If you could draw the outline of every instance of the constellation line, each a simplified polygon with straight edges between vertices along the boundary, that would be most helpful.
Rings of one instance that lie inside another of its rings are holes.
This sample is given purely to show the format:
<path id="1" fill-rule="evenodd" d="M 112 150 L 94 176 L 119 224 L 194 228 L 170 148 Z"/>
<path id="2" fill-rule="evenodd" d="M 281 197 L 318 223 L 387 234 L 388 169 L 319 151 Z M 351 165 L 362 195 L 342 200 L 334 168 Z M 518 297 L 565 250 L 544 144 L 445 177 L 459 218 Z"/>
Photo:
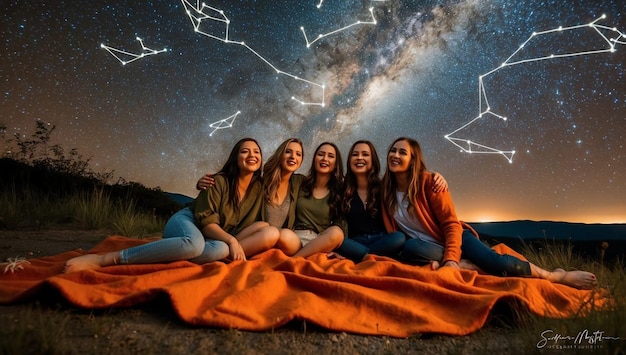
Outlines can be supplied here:
<path id="1" fill-rule="evenodd" d="M 117 59 L 124 65 L 151 55 L 154 55 L 168 51 L 168 49 L 164 48 L 160 50 L 155 50 L 145 46 L 143 40 L 136 36 L 136 40 L 140 42 L 143 52 L 138 54 L 133 53 L 129 52 L 102 44 L 101 43 L 100 47 L 106 50 Z M 133 58 L 129 60 L 122 59 L 122 56 L 127 56 Z"/>
<path id="2" fill-rule="evenodd" d="M 188 16 L 194 28 L 194 31 L 198 33 L 213 39 L 218 40 L 227 44 L 237 44 L 244 47 L 274 70 L 277 74 L 287 76 L 295 80 L 300 81 L 321 89 L 321 101 L 317 102 L 307 102 L 292 96 L 291 99 L 303 105 L 312 105 L 325 107 L 325 85 L 313 82 L 281 70 L 276 67 L 252 48 L 242 41 L 234 41 L 229 39 L 229 33 L 230 19 L 225 15 L 223 10 L 218 9 L 202 3 L 200 8 L 199 1 L 197 1 L 195 6 L 191 4 L 188 0 L 181 0 Z M 214 21 L 224 24 L 224 31 L 223 36 L 219 36 L 203 31 L 201 27 L 203 21 Z"/>
<path id="3" fill-rule="evenodd" d="M 479 115 L 470 121 L 454 131 L 444 136 L 449 141 L 461 149 L 461 152 L 481 154 L 499 154 L 503 156 L 511 163 L 516 150 L 509 150 L 505 151 L 484 145 L 465 138 L 453 136 L 458 132 L 466 128 L 485 115 L 490 115 L 500 119 L 506 121 L 507 117 L 496 113 L 491 110 L 486 89 L 485 90 L 484 79 L 488 76 L 506 67 L 527 63 L 553 59 L 605 53 L 612 53 L 616 51 L 616 45 L 621 44 L 626 44 L 626 35 L 614 27 L 610 27 L 596 23 L 602 19 L 606 19 L 604 13 L 601 17 L 589 23 L 585 24 L 566 27 L 561 26 L 557 28 L 539 32 L 533 32 L 529 38 L 498 67 L 486 73 L 479 76 Z M 602 49 L 592 49 L 583 51 L 560 54 L 553 54 L 532 58 L 513 61 L 513 58 L 532 40 L 537 37 L 554 33 L 579 29 L 589 28 L 599 35 L 608 46 Z M 602 30 L 613 32 L 617 36 L 608 38 Z"/>
<path id="4" fill-rule="evenodd" d="M 209 136 L 213 136 L 213 135 L 216 131 L 221 129 L 232 128 L 234 122 L 236 118 L 240 113 L 241 115 L 241 111 L 237 111 L 236 113 L 224 119 L 212 123 L 208 126 L 215 129 L 209 134 Z"/>
<path id="5" fill-rule="evenodd" d="M 309 40 L 306 34 L 304 27 L 300 27 L 305 39 L 307 48 L 308 48 L 314 43 L 319 40 L 323 38 L 340 32 L 348 29 L 354 26 L 361 25 L 376 25 L 377 23 L 373 13 L 373 7 L 370 7 L 369 10 L 371 17 L 371 21 L 358 21 L 349 25 L 330 32 L 325 34 L 319 34 L 314 40 L 310 41 Z M 321 7 L 321 1 L 320 4 Z"/>

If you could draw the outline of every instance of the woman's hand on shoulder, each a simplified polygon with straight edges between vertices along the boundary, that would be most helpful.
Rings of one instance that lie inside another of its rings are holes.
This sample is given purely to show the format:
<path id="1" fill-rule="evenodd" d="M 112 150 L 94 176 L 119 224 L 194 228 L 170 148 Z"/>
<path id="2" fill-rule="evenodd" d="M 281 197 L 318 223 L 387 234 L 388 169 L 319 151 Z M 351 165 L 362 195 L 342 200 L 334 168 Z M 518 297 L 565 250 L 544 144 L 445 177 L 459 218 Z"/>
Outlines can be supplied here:
<path id="1" fill-rule="evenodd" d="M 215 175 L 208 173 L 207 173 L 199 179 L 195 187 L 199 190 L 205 190 L 209 187 L 211 187 L 215 185 L 215 180 L 213 176 Z"/>
<path id="2" fill-rule="evenodd" d="M 448 189 L 448 184 L 446 180 L 441 174 L 437 172 L 433 172 L 433 179 L 434 183 L 433 188 L 433 192 L 440 192 L 447 191 Z"/>

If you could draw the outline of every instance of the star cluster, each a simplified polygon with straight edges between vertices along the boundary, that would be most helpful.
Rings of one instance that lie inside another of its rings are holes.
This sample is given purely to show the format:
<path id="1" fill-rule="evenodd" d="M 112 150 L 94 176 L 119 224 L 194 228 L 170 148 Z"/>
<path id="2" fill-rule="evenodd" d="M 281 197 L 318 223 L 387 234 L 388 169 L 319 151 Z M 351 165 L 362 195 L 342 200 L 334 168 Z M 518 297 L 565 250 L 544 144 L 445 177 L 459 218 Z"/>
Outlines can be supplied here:
<path id="1" fill-rule="evenodd" d="M 227 34 L 224 22 L 205 19 L 200 30 L 215 37 L 195 31 L 183 1 L 52 1 L 30 2 L 12 0 L 1 3 L 3 52 L 0 56 L 0 124 L 7 126 L 7 135 L 32 133 L 35 119 L 57 125 L 53 140 L 90 158 L 95 170 L 111 171 L 127 180 L 195 197 L 194 185 L 199 175 L 220 169 L 234 141 L 247 135 L 260 141 L 266 158 L 287 137 L 300 137 L 306 144 L 302 173 L 307 171 L 313 149 L 322 141 L 335 141 L 345 155 L 353 140 L 371 139 L 383 158 L 390 142 L 398 136 L 412 136 L 421 142 L 428 168 L 440 172 L 448 179 L 459 217 L 467 221 L 531 219 L 579 222 L 626 223 L 626 146 L 626 91 L 623 86 L 626 45 L 618 44 L 613 52 L 529 62 L 504 68 L 484 78 L 490 108 L 507 119 L 486 115 L 463 131 L 463 137 L 501 150 L 516 150 L 511 163 L 500 154 L 466 154 L 444 137 L 481 114 L 479 78 L 505 62 L 534 32 L 588 23 L 606 15 L 599 23 L 626 33 L 626 4 L 621 0 L 518 0 L 406 0 L 366 1 L 220 0 L 204 2 L 213 10 L 204 13 L 228 19 Z M 543 37 L 526 45 L 519 58 L 576 52 L 608 45 L 601 38 L 585 28 Z M 127 52 L 125 65 L 101 45 Z M 195 9 L 202 9 L 202 2 L 186 1 Z"/>

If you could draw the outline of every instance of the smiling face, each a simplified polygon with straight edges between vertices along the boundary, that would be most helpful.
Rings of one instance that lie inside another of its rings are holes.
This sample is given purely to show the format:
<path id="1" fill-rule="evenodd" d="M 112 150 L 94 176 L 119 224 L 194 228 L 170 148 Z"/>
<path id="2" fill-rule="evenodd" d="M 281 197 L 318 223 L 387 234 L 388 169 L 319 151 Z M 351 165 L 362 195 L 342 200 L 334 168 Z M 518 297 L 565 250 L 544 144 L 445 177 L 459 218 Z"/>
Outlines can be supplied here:
<path id="1" fill-rule="evenodd" d="M 362 143 L 357 143 L 354 147 L 349 158 L 349 167 L 355 175 L 363 174 L 367 174 L 371 171 L 372 167 L 372 153 L 370 148 L 368 144 Z"/>
<path id="2" fill-rule="evenodd" d="M 239 169 L 242 174 L 255 172 L 261 168 L 262 162 L 262 157 L 260 147 L 253 141 L 245 141 L 241 146 L 238 152 L 237 162 Z"/>
<path id="3" fill-rule="evenodd" d="M 299 143 L 295 142 L 290 142 L 285 148 L 282 156 L 281 165 L 281 170 L 288 172 L 294 172 L 299 169 L 302 163 L 303 155 L 303 151 L 302 147 Z"/>
<path id="4" fill-rule="evenodd" d="M 319 174 L 330 174 L 334 172 L 336 164 L 337 153 L 334 147 L 325 143 L 324 145 L 320 146 L 315 155 L 314 159 L 314 163 L 315 171 Z"/>
<path id="5" fill-rule="evenodd" d="M 403 140 L 399 140 L 393 144 L 389 151 L 387 159 L 387 166 L 390 172 L 395 174 L 398 173 L 405 173 L 409 171 L 412 161 L 411 147 L 408 141 Z"/>

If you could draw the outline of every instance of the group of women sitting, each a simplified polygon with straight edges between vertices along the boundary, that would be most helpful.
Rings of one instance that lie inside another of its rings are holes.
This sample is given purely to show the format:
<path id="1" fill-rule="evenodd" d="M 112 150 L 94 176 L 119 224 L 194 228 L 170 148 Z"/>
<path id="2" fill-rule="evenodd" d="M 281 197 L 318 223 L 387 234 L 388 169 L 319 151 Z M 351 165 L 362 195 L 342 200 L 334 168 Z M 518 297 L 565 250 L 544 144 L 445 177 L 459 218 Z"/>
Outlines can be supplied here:
<path id="1" fill-rule="evenodd" d="M 306 176 L 296 173 L 303 161 L 303 144 L 299 139 L 293 138 L 285 140 L 263 166 L 261 148 L 255 139 L 245 138 L 236 143 L 222 169 L 214 175 L 207 174 L 198 181 L 199 194 L 192 204 L 173 215 L 167 222 L 161 239 L 131 248 L 104 254 L 86 254 L 67 261 L 65 271 L 70 272 L 118 264 L 160 263 L 181 260 L 204 263 L 222 260 L 243 260 L 271 248 L 278 248 L 288 256 L 305 257 L 318 253 L 350 258 L 357 264 L 369 254 L 385 256 L 414 264 L 430 264 L 433 270 L 446 267 L 471 269 L 483 273 L 501 276 L 536 277 L 582 289 L 594 288 L 597 282 L 594 274 L 583 271 L 566 271 L 560 268 L 549 271 L 529 262 L 510 255 L 498 254 L 481 241 L 475 231 L 458 219 L 446 182 L 440 174 L 429 172 L 426 168 L 419 143 L 415 139 L 400 137 L 390 145 L 386 158 L 386 168 L 381 180 L 381 166 L 375 147 L 367 140 L 356 141 L 350 148 L 345 176 L 340 152 L 335 144 L 327 142 L 320 144 L 314 152 L 311 167 Z"/>

